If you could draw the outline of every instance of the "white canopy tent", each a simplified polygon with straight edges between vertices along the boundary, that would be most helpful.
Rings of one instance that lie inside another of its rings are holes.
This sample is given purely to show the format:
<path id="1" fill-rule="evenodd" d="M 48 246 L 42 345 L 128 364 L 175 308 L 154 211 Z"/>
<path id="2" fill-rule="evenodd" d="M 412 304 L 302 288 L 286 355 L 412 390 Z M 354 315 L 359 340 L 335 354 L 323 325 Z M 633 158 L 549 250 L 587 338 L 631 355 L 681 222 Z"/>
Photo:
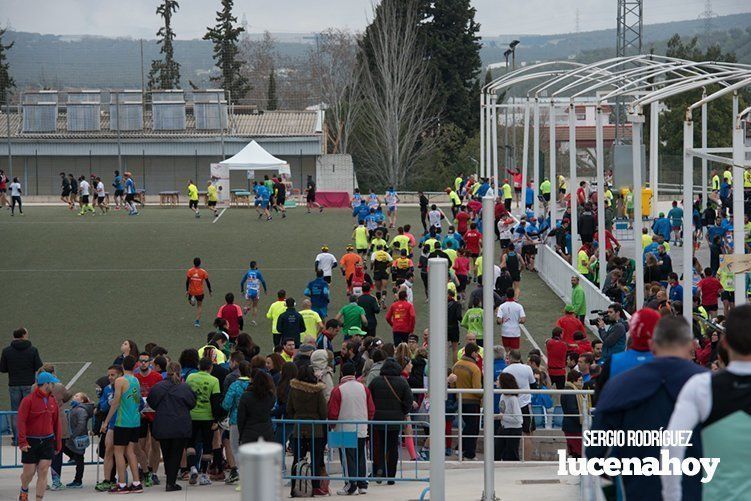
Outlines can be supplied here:
<path id="1" fill-rule="evenodd" d="M 225 200 L 229 198 L 230 188 L 230 171 L 237 170 L 242 170 L 246 171 L 248 175 L 248 179 L 253 179 L 255 171 L 276 171 L 282 175 L 290 176 L 290 165 L 285 161 L 275 157 L 268 152 L 254 140 L 253 140 L 235 155 L 216 164 L 211 164 L 211 173 L 213 178 L 217 179 L 216 183 L 220 190 L 220 197 Z"/>
<path id="2" fill-rule="evenodd" d="M 267 170 L 276 170 L 281 174 L 290 175 L 290 165 L 285 161 L 277 158 L 270 154 L 254 140 L 253 140 L 239 152 L 230 158 L 222 161 L 219 164 L 223 166 L 227 166 L 229 170 L 244 170 L 248 171 Z"/>

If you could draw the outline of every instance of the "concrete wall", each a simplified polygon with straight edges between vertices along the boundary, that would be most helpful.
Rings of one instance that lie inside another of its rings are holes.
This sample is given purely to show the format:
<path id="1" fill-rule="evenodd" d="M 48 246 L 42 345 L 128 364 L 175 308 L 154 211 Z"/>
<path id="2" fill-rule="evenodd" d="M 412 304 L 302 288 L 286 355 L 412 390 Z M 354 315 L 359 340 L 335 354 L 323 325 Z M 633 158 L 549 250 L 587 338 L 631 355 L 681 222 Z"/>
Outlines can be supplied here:
<path id="1" fill-rule="evenodd" d="M 72 173 L 76 176 L 94 174 L 101 177 L 110 192 L 114 169 L 118 169 L 118 157 L 90 156 L 78 157 L 14 156 L 12 174 L 8 166 L 8 157 L 0 157 L 0 166 L 10 177 L 18 176 L 27 195 L 58 195 L 60 191 L 60 172 Z M 121 172 L 129 171 L 133 173 L 138 189 L 146 189 L 149 194 L 156 194 L 160 191 L 184 191 L 189 179 L 197 180 L 201 190 L 210 176 L 210 164 L 222 160 L 217 157 L 196 156 L 190 157 L 166 156 L 123 156 Z M 316 156 L 280 156 L 290 164 L 292 181 L 294 188 L 304 187 L 308 174 L 315 176 Z M 231 180 L 233 189 L 247 187 L 246 173 L 237 171 L 232 173 Z M 264 173 L 260 172 L 260 180 Z"/>

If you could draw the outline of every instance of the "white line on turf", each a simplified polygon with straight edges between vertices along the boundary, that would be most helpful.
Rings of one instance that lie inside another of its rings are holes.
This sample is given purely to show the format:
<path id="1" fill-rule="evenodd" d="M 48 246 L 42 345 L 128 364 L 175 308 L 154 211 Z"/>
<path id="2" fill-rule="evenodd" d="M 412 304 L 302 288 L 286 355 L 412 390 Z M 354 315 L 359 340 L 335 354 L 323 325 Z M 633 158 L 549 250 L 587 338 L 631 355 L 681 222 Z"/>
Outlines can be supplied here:
<path id="1" fill-rule="evenodd" d="M 540 350 L 543 361 L 547 364 L 547 357 L 538 344 L 531 335 L 527 328 L 522 324 L 521 325 L 521 329 L 522 331 L 533 346 L 535 349 Z"/>
<path id="2" fill-rule="evenodd" d="M 66 389 L 70 389 L 81 376 L 89 367 L 93 363 L 91 362 L 86 362 L 83 366 L 73 377 L 66 385 Z"/>
<path id="3" fill-rule="evenodd" d="M 217 217 L 213 219 L 212 224 L 217 222 L 225 212 L 228 209 L 224 207 Z"/>

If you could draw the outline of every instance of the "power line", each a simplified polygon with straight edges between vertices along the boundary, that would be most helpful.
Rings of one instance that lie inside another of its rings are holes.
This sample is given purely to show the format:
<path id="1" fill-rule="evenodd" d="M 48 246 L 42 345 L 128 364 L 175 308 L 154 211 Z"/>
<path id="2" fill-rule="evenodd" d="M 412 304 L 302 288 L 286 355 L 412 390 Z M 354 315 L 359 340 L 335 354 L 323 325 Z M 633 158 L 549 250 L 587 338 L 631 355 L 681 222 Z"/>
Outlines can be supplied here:
<path id="1" fill-rule="evenodd" d="M 711 0 L 706 0 L 705 2 L 704 11 L 699 15 L 699 19 L 703 19 L 704 25 L 705 36 L 708 36 L 712 29 L 712 19 L 718 15 L 712 10 L 712 4 Z"/>

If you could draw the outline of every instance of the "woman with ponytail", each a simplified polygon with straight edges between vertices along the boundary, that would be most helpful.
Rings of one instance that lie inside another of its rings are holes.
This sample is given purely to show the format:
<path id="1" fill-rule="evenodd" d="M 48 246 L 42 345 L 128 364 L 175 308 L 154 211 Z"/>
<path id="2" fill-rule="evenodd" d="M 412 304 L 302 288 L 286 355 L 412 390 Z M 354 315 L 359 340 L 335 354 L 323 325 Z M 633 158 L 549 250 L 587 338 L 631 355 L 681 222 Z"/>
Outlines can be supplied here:
<path id="1" fill-rule="evenodd" d="M 187 442 L 191 435 L 192 425 L 190 411 L 197 404 L 195 395 L 188 385 L 182 381 L 182 368 L 179 363 L 173 361 L 168 364 L 165 379 L 152 387 L 147 400 L 148 406 L 155 411 L 152 432 L 154 438 L 160 443 L 166 476 L 166 492 L 182 490 L 180 486 L 176 483 L 179 466 Z"/>

